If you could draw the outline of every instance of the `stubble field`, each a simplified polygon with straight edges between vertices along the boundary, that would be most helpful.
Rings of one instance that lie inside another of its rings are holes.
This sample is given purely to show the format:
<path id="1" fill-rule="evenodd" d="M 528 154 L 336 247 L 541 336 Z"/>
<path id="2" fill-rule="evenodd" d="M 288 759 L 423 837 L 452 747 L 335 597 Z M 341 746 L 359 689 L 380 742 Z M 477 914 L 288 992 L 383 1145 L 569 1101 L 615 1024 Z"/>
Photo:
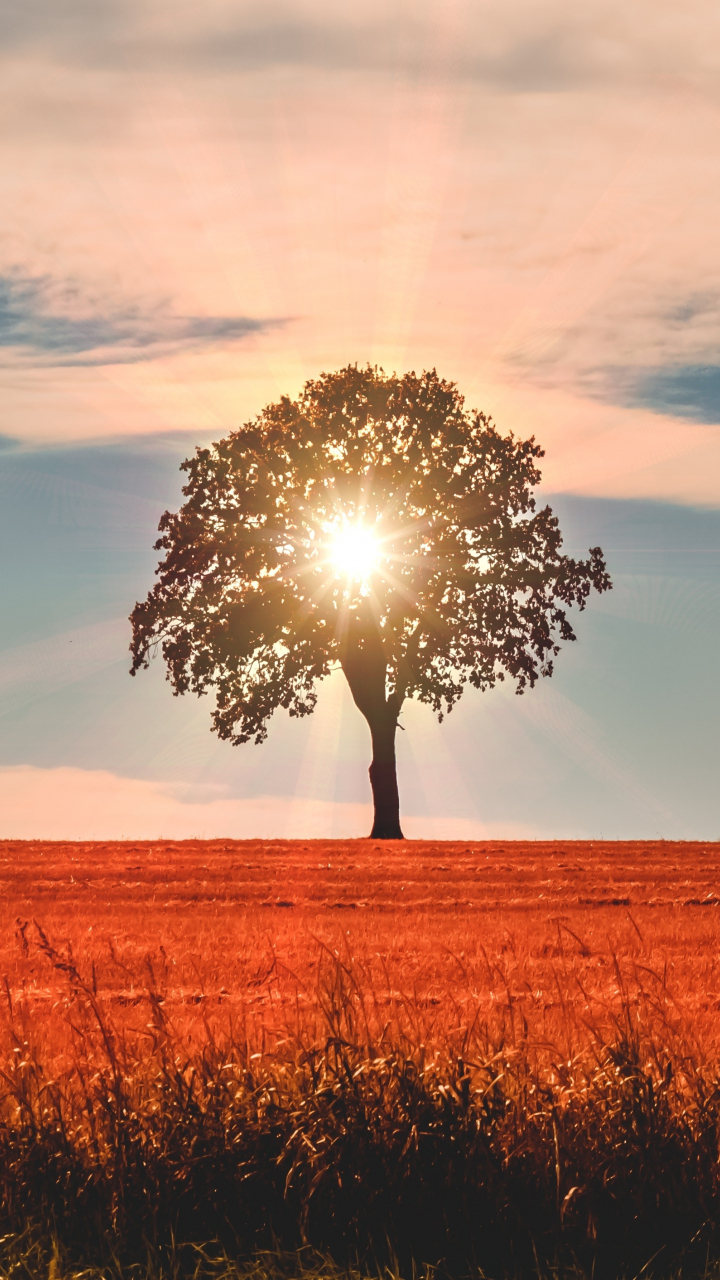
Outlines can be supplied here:
<path id="1" fill-rule="evenodd" d="M 153 981 L 179 1028 L 191 1035 L 194 1024 L 251 1015 L 258 1033 L 276 1025 L 278 1008 L 316 1009 L 317 974 L 335 957 L 353 972 L 378 1011 L 391 1006 L 428 1023 L 434 1034 L 458 1034 L 469 1019 L 498 1019 L 512 1005 L 537 1035 L 580 1038 L 620 1017 L 627 991 L 649 998 L 643 1017 L 663 1017 L 708 1053 L 715 1053 L 720 1035 L 720 962 L 716 908 L 720 906 L 720 845 L 676 842 L 386 843 L 356 840 L 301 842 L 244 841 L 81 844 L 9 842 L 0 845 L 0 969 L 13 999 L 32 1009 L 60 1008 L 68 997 L 67 974 L 52 967 L 39 947 L 39 926 L 53 946 L 73 959 L 113 1017 L 131 1026 Z"/>
<path id="2" fill-rule="evenodd" d="M 691 1270 L 718 1252 L 720 1092 L 720 845 L 676 842 L 389 843 L 357 840 L 73 844 L 17 842 L 0 843 L 0 974 L 4 980 L 2 1174 L 4 1226 L 15 1266 L 22 1231 L 77 1266 L 96 1263 L 108 1246 L 129 1265 L 152 1253 L 156 1267 L 185 1244 L 213 1241 L 203 1266 L 312 1246 L 345 1267 L 353 1260 L 501 1275 L 564 1266 L 616 1276 L 638 1268 Z"/>

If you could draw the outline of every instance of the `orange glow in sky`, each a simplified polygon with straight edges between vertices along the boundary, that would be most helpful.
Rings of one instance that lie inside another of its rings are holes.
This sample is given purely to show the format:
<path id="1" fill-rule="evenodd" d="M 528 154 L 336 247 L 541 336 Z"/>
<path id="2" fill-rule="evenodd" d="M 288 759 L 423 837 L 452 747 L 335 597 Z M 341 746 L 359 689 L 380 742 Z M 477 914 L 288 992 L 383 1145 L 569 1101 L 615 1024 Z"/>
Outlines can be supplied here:
<path id="1" fill-rule="evenodd" d="M 115 0 L 93 21 L 78 16 L 17 25 L 3 50 L 2 98 L 11 122 L 1 144 L 5 309 L 0 316 L 6 433 L 45 442 L 180 429 L 208 438 L 224 434 L 280 394 L 297 392 L 306 378 L 358 359 L 399 371 L 435 365 L 505 429 L 537 436 L 547 448 L 546 481 L 555 490 L 714 502 L 717 497 L 720 431 L 706 403 L 720 337 L 720 269 L 716 250 L 720 189 L 716 180 L 718 15 L 710 3 L 625 5 L 609 0 L 588 10 L 565 4 L 500 6 L 466 0 L 365 5 L 355 13 L 317 0 L 281 6 L 158 4 L 146 9 Z M 681 392 L 687 367 L 705 380 L 697 404 Z"/>

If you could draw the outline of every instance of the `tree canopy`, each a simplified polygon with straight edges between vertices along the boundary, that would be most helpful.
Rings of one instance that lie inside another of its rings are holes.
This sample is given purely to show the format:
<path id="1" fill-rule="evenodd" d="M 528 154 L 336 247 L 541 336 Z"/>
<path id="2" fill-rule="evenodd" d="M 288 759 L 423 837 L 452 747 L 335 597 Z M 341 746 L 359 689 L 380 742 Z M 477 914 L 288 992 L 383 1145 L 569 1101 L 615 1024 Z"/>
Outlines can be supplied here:
<path id="1" fill-rule="evenodd" d="M 181 464 L 188 477 L 181 510 L 163 515 L 156 549 L 165 552 L 154 589 L 133 611 L 133 675 L 159 644 L 174 692 L 217 693 L 212 725 L 220 737 L 236 743 L 265 739 L 269 718 L 278 707 L 300 717 L 314 709 L 318 682 L 340 663 L 373 733 L 372 710 L 384 706 L 393 734 L 404 698 L 416 697 L 441 717 L 454 706 L 466 685 L 485 690 L 509 676 L 520 693 L 551 672 L 560 643 L 576 639 L 566 611 L 571 604 L 583 608 L 592 588 L 602 592 L 611 586 L 600 548 L 592 548 L 586 561 L 564 556 L 558 522 L 549 507 L 537 508 L 531 491 L 541 478 L 536 462 L 544 453 L 536 442 L 502 435 L 485 414 L 468 410 L 456 386 L 431 371 L 399 377 L 371 367 L 350 366 L 307 383 L 297 401 L 286 397 L 266 407 L 257 418 Z M 366 564 L 353 563 L 352 538 L 372 540 Z M 351 555 L 338 558 L 338 548 L 349 535 Z"/>

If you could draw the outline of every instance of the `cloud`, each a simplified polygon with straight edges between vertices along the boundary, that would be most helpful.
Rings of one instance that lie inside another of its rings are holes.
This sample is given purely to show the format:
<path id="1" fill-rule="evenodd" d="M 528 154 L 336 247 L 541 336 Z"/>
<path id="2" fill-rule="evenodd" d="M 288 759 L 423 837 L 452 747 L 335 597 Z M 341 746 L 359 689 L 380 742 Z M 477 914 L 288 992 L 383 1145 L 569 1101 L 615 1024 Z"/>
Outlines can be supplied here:
<path id="1" fill-rule="evenodd" d="M 246 70 L 272 66 L 307 66 L 332 70 L 402 69 L 414 75 L 446 73 L 485 82 L 512 91 L 563 90 L 584 85 L 592 68 L 569 34 L 553 27 L 528 34 L 512 32 L 484 43 L 470 39 L 468 47 L 442 41 L 440 49 L 432 47 L 432 24 L 409 18 L 400 25 L 390 21 L 338 22 L 335 14 L 322 21 L 288 19 L 277 14 L 276 19 L 229 24 L 223 28 L 201 32 L 191 44 L 177 49 L 191 66 L 198 68 Z"/>
<path id="2" fill-rule="evenodd" d="M 0 27 L 5 52 L 37 53 L 70 66 L 176 70 L 183 65 L 201 71 L 236 71 L 292 66 L 334 69 L 386 69 L 467 77 L 515 92 L 589 87 L 599 81 L 625 81 L 630 87 L 649 77 L 706 77 L 717 71 L 717 15 L 707 0 L 687 0 L 682 21 L 672 0 L 641 0 L 631 7 L 621 0 L 607 0 L 595 6 L 569 6 L 565 0 L 551 0 L 542 6 L 523 0 L 511 7 L 467 0 L 449 6 L 442 0 L 423 0 L 409 12 L 376 0 L 343 11 L 327 0 L 269 0 L 263 4 L 238 0 L 208 0 L 201 7 L 186 0 L 161 0 L 146 6 L 135 0 L 69 0 L 61 5 L 52 0 L 0 0 Z"/>
<path id="3" fill-rule="evenodd" d="M 413 78 L 450 79 L 481 83 L 505 93 L 562 92 L 572 89 L 585 89 L 603 79 L 607 71 L 592 44 L 554 22 L 537 24 L 537 31 L 527 30 L 530 22 L 521 30 L 467 31 L 465 40 L 458 40 L 453 32 L 447 37 L 441 25 L 411 19 L 397 25 L 387 21 L 353 25 L 337 21 L 334 14 L 324 22 L 274 21 L 232 25 L 223 30 L 202 30 L 192 42 L 177 44 L 174 57 L 194 71 L 250 71 L 274 67 L 308 67 L 316 70 L 403 72 Z"/>
<path id="4" fill-rule="evenodd" d="M 645 408 L 658 413 L 706 424 L 720 424 L 720 364 L 701 364 L 666 368 L 623 370 L 617 381 L 619 402 L 632 407 Z"/>
<path id="5" fill-rule="evenodd" d="M 75 840 L 112 839 L 273 838 L 333 838 L 366 836 L 371 822 L 370 804 L 332 802 L 305 798 L 266 796 L 241 799 L 224 797 L 221 788 L 192 788 L 118 776 L 112 772 L 64 767 L 45 769 L 24 765 L 0 769 L 1 838 L 9 839 L 66 839 Z M 438 839 L 534 838 L 535 830 L 516 822 L 488 824 L 450 817 L 429 819 L 409 816 L 402 823 L 408 837 Z"/>
<path id="6" fill-rule="evenodd" d="M 691 364 L 649 366 L 613 365 L 580 371 L 575 380 L 582 393 L 605 403 L 646 410 L 668 417 L 688 420 L 699 424 L 720 425 L 720 363 Z"/>
<path id="7" fill-rule="evenodd" d="M 50 0 L 24 0 L 20 5 L 13 0 L 0 0 L 0 56 L 19 53 L 24 56 L 37 54 L 61 63 L 91 66 L 95 60 L 117 63 L 123 59 L 123 52 L 126 47 L 134 48 L 138 34 L 142 31 L 144 6 L 139 0 L 63 0 L 62 5 Z"/>
<path id="8" fill-rule="evenodd" d="M 668 281 L 654 273 L 657 264 L 649 259 L 638 264 L 637 270 L 610 280 L 606 290 L 598 287 L 594 298 L 592 273 L 585 270 L 584 281 L 592 302 L 584 308 L 579 283 L 584 280 L 580 264 L 572 262 L 572 287 L 564 280 L 565 292 L 548 290 L 543 306 L 529 310 L 503 353 L 509 369 L 542 386 L 566 385 L 581 395 L 604 403 L 645 410 L 702 424 L 720 424 L 720 281 L 714 271 L 706 289 L 687 287 L 703 268 L 702 259 L 686 270 L 691 277 L 683 290 L 678 279 Z M 596 253 L 595 274 L 611 276 L 618 267 L 611 251 Z"/>
<path id="9" fill-rule="evenodd" d="M 177 316 L 162 308 L 109 304 L 100 309 L 89 304 L 72 288 L 59 286 L 48 277 L 14 273 L 0 277 L 0 350 L 45 365 L 91 365 L 142 361 L 179 348 L 197 347 L 237 341 L 280 322 L 240 316 Z"/>

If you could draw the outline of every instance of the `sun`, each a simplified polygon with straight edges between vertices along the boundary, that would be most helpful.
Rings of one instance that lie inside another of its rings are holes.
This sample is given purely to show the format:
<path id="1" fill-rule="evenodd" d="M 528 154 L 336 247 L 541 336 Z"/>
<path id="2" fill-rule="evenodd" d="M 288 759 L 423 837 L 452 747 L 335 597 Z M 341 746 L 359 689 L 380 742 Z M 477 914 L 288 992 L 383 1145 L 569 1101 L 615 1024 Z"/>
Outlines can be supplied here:
<path id="1" fill-rule="evenodd" d="M 330 559 L 339 575 L 344 577 L 348 580 L 366 582 L 371 576 L 377 565 L 379 548 L 372 530 L 359 523 L 346 525 L 335 533 L 330 545 Z"/>

